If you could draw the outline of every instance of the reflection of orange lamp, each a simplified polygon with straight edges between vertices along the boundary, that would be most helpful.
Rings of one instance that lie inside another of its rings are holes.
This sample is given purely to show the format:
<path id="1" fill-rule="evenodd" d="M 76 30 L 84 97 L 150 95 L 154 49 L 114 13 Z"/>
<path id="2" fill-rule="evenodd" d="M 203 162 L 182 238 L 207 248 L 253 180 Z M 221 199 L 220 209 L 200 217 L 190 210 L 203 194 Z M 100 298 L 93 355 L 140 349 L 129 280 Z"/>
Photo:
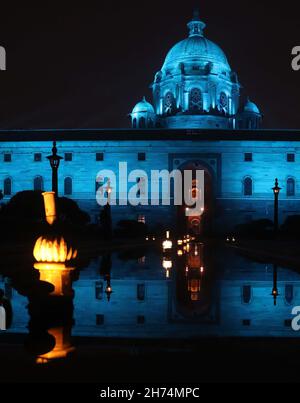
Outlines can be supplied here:
<path id="1" fill-rule="evenodd" d="M 75 268 L 66 266 L 66 262 L 76 258 L 77 254 L 77 250 L 68 246 L 63 237 L 53 239 L 40 236 L 35 244 L 33 254 L 37 262 L 34 264 L 34 268 L 40 271 L 40 280 L 53 284 L 55 288 L 51 295 L 65 295 L 63 296 L 71 295 L 72 291 L 72 286 L 70 276 L 70 272 Z"/>
<path id="2" fill-rule="evenodd" d="M 62 327 L 55 328 L 48 329 L 48 333 L 55 338 L 55 345 L 53 349 L 49 352 L 41 355 L 37 357 L 36 364 L 45 364 L 52 360 L 66 358 L 68 354 L 74 351 L 76 349 L 71 345 L 70 338 L 70 334 Z"/>
<path id="3" fill-rule="evenodd" d="M 199 300 L 199 296 L 201 288 L 201 284 L 200 279 L 192 279 L 188 281 L 188 290 L 191 294 L 191 300 L 193 301 L 197 301 Z"/>

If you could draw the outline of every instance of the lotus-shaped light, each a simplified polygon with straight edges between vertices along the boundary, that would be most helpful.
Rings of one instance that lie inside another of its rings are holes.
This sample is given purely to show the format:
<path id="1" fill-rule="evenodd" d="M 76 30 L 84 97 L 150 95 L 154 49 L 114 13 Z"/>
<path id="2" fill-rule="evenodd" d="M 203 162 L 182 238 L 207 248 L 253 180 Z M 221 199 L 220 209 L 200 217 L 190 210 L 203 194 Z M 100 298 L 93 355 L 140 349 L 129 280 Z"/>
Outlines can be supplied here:
<path id="1" fill-rule="evenodd" d="M 69 246 L 66 242 L 63 237 L 55 238 L 53 239 L 41 236 L 37 240 L 35 244 L 33 254 L 38 263 L 65 263 L 77 257 L 77 250 Z"/>

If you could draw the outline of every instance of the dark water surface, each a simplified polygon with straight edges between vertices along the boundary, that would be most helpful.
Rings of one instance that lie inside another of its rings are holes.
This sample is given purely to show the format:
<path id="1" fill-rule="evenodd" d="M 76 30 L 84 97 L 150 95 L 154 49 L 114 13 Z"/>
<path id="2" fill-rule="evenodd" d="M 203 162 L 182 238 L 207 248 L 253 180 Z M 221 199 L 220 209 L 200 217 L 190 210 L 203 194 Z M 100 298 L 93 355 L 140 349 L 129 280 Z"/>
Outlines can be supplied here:
<path id="1" fill-rule="evenodd" d="M 152 342 L 154 351 L 165 351 L 173 342 L 178 347 L 183 339 L 188 343 L 203 339 L 207 340 L 231 338 L 248 339 L 260 338 L 290 340 L 294 343 L 300 334 L 291 328 L 292 308 L 300 304 L 300 274 L 292 270 L 252 261 L 240 256 L 231 248 L 208 246 L 198 243 L 191 243 L 186 252 L 181 245 L 171 251 L 163 253 L 159 246 L 154 246 L 145 251 L 135 250 L 104 255 L 90 261 L 89 265 L 75 274 L 61 276 L 59 271 L 47 278 L 56 292 L 71 296 L 74 290 L 74 298 L 69 298 L 73 309 L 67 309 L 62 316 L 60 306 L 50 312 L 41 308 L 36 317 L 36 302 L 32 303 L 25 293 L 20 294 L 11 286 L 11 279 L 1 276 L 0 289 L 5 290 L 6 300 L 11 306 L 12 315 L 9 329 L 0 332 L 0 348 L 2 353 L 9 344 L 11 356 L 34 357 L 34 363 L 47 363 L 70 357 L 77 349 L 78 340 L 89 348 L 89 358 L 102 346 L 108 357 L 112 348 L 106 342 L 114 343 L 119 340 Z M 60 318 L 56 324 L 55 316 Z M 46 320 L 50 314 L 51 320 Z"/>

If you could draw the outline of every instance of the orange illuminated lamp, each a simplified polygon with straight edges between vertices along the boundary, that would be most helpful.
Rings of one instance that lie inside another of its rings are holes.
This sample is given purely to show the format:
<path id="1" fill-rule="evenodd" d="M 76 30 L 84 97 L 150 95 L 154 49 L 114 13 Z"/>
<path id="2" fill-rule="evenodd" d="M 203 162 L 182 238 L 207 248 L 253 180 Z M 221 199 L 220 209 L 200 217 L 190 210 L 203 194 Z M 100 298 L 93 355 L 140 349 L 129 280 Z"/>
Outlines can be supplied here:
<path id="1" fill-rule="evenodd" d="M 60 296 L 64 295 L 65 296 L 72 295 L 72 284 L 70 276 L 70 272 L 75 268 L 69 266 L 70 262 L 77 257 L 77 250 L 68 245 L 64 238 L 60 236 L 45 235 L 47 236 L 40 236 L 37 240 L 34 247 L 33 254 L 36 261 L 34 268 L 40 271 L 40 280 L 50 283 L 54 286 L 54 290 L 50 295 Z M 55 192 L 48 192 L 43 193 L 45 208 L 47 222 L 51 225 L 55 222 L 56 218 L 55 197 Z"/>
<path id="2" fill-rule="evenodd" d="M 41 236 L 38 239 L 35 244 L 33 253 L 37 262 L 33 265 L 35 269 L 39 270 L 40 276 L 40 280 L 50 283 L 55 287 L 51 295 L 62 295 L 66 296 L 72 294 L 72 286 L 70 276 L 70 272 L 75 268 L 65 265 L 77 257 L 77 250 L 69 247 L 63 237 L 53 239 Z"/>

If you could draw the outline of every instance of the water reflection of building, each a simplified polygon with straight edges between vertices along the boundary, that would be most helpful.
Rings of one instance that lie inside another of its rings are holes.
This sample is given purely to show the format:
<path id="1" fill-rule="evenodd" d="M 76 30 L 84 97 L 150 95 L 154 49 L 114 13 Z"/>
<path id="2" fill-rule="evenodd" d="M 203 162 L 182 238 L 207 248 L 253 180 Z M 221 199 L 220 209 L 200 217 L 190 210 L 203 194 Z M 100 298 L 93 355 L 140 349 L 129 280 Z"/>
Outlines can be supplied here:
<path id="1" fill-rule="evenodd" d="M 149 253 L 143 262 L 136 260 L 120 261 L 116 255 L 112 255 L 112 271 L 113 293 L 109 303 L 105 295 L 105 282 L 99 275 L 99 262 L 95 261 L 86 270 L 81 272 L 80 278 L 74 285 L 75 294 L 74 303 L 74 311 L 75 325 L 72 331 L 73 336 L 80 335 L 131 337 L 139 336 L 154 337 L 164 336 L 169 337 L 214 335 L 219 336 L 279 336 L 294 337 L 298 335 L 290 327 L 292 306 L 300 304 L 300 274 L 292 271 L 278 268 L 277 279 L 278 298 L 275 307 L 272 294 L 274 283 L 273 266 L 251 262 L 225 252 L 214 251 L 216 267 L 211 267 L 209 259 L 204 262 L 204 276 L 200 278 L 201 260 L 195 255 L 189 259 L 191 270 L 190 277 L 186 277 L 185 269 L 175 277 L 176 263 L 174 259 L 169 279 L 166 279 L 162 263 L 161 256 Z M 13 291 L 12 298 L 14 313 L 13 331 L 25 331 L 28 320 L 26 309 L 27 300 Z M 200 280 L 200 287 L 196 286 L 196 298 L 191 298 L 194 291 L 187 289 L 194 279 Z M 193 278 L 193 269 L 198 273 Z M 182 288 L 176 285 L 182 281 Z"/>

